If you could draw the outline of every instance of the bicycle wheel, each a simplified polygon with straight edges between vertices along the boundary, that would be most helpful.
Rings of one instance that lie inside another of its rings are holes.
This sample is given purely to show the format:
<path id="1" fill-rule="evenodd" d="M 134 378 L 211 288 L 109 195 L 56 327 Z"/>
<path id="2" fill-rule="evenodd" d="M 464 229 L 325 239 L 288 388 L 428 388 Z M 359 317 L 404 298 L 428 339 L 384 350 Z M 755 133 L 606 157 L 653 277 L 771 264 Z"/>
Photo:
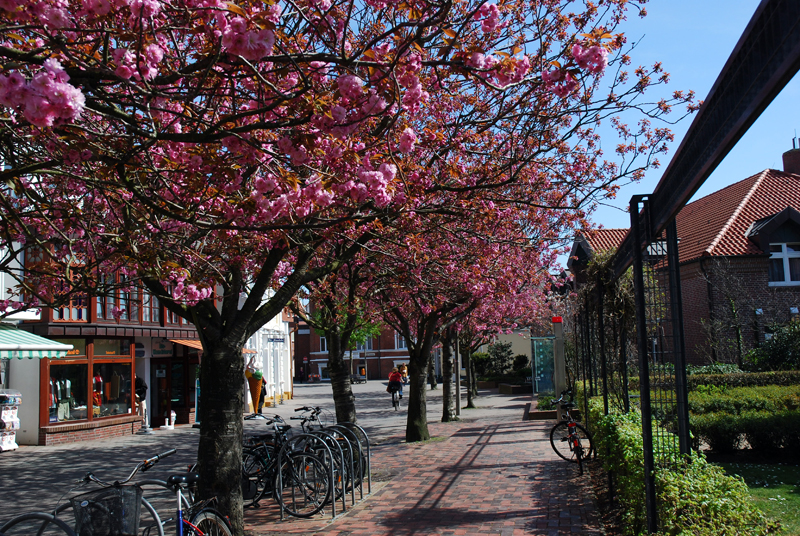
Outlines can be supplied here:
<path id="1" fill-rule="evenodd" d="M 75 532 L 67 523 L 48 513 L 40 512 L 23 514 L 12 519 L 0 527 L 0 534 L 7 536 L 76 536 Z"/>
<path id="2" fill-rule="evenodd" d="M 232 536 L 232 532 L 224 518 L 213 510 L 203 510 L 191 518 L 189 523 L 193 526 L 190 530 L 187 536 L 194 536 L 200 534 L 207 536 Z"/>
<path id="3" fill-rule="evenodd" d="M 274 451 L 270 453 L 270 448 L 265 446 L 264 448 L 243 449 L 242 458 L 243 467 L 242 480 L 242 485 L 243 503 L 245 507 L 253 506 L 257 506 L 260 500 L 269 489 L 270 479 L 268 478 L 269 470 L 269 461 L 274 455 Z"/>
<path id="4" fill-rule="evenodd" d="M 163 526 L 160 518 L 156 510 L 148 500 L 142 497 L 139 524 L 139 530 L 138 534 L 141 536 L 164 536 Z M 72 531 L 75 532 L 75 514 L 71 503 L 67 502 L 57 507 L 53 515 L 60 521 L 70 526 Z M 147 481 L 147 484 L 151 484 L 161 482 L 166 489 L 166 483 L 161 481 Z"/>
<path id="5" fill-rule="evenodd" d="M 392 395 L 392 403 L 395 410 L 398 410 L 399 404 L 398 392 L 393 390 Z"/>
<path id="6" fill-rule="evenodd" d="M 573 451 L 574 451 L 579 470 L 579 475 L 583 475 L 583 468 L 584 452 L 581 440 L 579 436 L 574 439 Z"/>
<path id="7" fill-rule="evenodd" d="M 284 510 L 291 515 L 305 518 L 310 517 L 319 512 L 330 499 L 332 492 L 328 469 L 322 460 L 309 453 L 300 452 L 290 454 L 282 461 L 280 474 L 276 474 L 274 486 L 276 499 Z"/>
<path id="8" fill-rule="evenodd" d="M 551 429 L 550 438 L 551 445 L 556 454 L 564 460 L 572 462 L 577 462 L 576 455 L 574 448 L 569 441 L 569 433 L 568 424 L 565 420 L 557 424 Z M 583 447 L 583 458 L 589 457 L 593 452 L 593 446 L 590 434 L 582 425 L 575 423 L 577 433 Z"/>

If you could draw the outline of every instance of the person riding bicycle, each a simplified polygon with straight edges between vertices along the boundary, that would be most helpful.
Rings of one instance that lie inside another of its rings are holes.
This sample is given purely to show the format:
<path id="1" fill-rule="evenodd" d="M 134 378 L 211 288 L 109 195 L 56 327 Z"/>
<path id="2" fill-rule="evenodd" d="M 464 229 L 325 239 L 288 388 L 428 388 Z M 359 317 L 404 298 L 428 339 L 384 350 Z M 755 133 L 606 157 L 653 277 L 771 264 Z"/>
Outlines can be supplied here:
<path id="1" fill-rule="evenodd" d="M 397 367 L 394 367 L 388 377 L 389 381 L 387 392 L 398 391 L 399 393 L 399 397 L 402 398 L 403 392 L 403 387 L 402 378 L 400 373 Z"/>

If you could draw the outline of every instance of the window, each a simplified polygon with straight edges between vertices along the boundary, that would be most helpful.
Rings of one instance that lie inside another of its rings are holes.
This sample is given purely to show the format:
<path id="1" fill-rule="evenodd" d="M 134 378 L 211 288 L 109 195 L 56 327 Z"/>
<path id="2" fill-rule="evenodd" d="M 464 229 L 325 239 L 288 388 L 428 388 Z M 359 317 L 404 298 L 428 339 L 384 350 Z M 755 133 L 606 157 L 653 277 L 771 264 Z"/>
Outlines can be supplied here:
<path id="1" fill-rule="evenodd" d="M 126 286 L 126 278 L 123 276 L 103 276 L 103 282 L 107 282 L 111 288 L 106 296 L 97 296 L 97 317 L 99 321 L 103 319 L 113 321 L 117 320 L 139 322 L 139 303 L 138 290 L 131 287 Z M 117 288 L 117 284 L 122 288 Z"/>
<path id="2" fill-rule="evenodd" d="M 781 244 L 770 244 L 769 275 L 769 286 L 779 286 L 800 285 L 800 243 L 785 243 Z"/>
<path id="3" fill-rule="evenodd" d="M 397 333 L 395 333 L 395 348 L 398 349 L 407 349 L 407 344 L 405 339 L 401 334 Z"/>
<path id="4" fill-rule="evenodd" d="M 142 318 L 143 322 L 160 323 L 160 305 L 157 298 L 156 298 L 148 292 L 144 291 L 143 293 Z"/>
<path id="5" fill-rule="evenodd" d="M 370 336 L 365 342 L 357 344 L 356 350 L 360 352 L 370 350 L 374 349 L 373 348 L 372 338 Z"/>
<path id="6" fill-rule="evenodd" d="M 320 339 L 320 352 L 326 352 L 327 350 L 326 338 L 323 336 L 321 336 Z"/>

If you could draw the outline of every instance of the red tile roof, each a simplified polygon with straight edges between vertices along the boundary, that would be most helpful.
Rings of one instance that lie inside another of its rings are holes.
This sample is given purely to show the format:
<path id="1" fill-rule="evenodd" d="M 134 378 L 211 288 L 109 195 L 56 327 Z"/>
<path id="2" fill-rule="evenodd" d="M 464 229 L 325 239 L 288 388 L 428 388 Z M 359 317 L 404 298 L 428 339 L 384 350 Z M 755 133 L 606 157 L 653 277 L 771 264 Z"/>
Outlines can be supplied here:
<path id="1" fill-rule="evenodd" d="M 679 258 L 682 263 L 706 256 L 755 255 L 764 253 L 755 243 L 747 238 L 746 233 L 753 222 L 780 212 L 788 206 L 800 211 L 800 176 L 772 169 L 768 169 L 688 204 L 678 213 L 677 226 L 679 241 Z M 592 250 L 617 249 L 627 233 L 629 229 L 599 229 L 583 233 Z"/>
<path id="2" fill-rule="evenodd" d="M 584 232 L 587 241 L 593 251 L 610 250 L 608 249 L 616 250 L 622 242 L 629 229 L 597 229 Z"/>
<path id="3" fill-rule="evenodd" d="M 759 247 L 746 237 L 746 233 L 753 222 L 784 210 L 788 205 L 800 211 L 800 175 L 768 169 L 688 204 L 682 209 L 677 218 L 678 235 L 680 239 L 679 252 L 680 261 L 685 262 L 704 256 L 763 254 Z"/>

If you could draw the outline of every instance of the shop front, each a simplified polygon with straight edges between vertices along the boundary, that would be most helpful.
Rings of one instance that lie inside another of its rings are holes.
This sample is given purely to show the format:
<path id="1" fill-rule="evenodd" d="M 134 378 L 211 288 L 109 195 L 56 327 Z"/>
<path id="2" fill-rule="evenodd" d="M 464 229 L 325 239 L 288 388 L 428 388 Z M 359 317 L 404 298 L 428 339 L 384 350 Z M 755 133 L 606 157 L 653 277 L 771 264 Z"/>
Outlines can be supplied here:
<path id="1" fill-rule="evenodd" d="M 48 445 L 81 440 L 117 436 L 137 432 L 141 419 L 135 413 L 133 385 L 134 344 L 131 338 L 53 338 L 55 342 L 70 348 L 63 357 L 46 356 L 36 361 L 29 359 L 11 363 L 8 371 L 9 387 L 20 391 L 24 402 L 20 409 L 20 428 L 18 435 L 21 444 Z"/>
<path id="2" fill-rule="evenodd" d="M 22 389 L 24 377 L 12 383 L 12 367 L 10 361 L 15 358 L 29 361 L 34 369 L 39 365 L 39 360 L 64 358 L 72 348 L 70 345 L 61 344 L 18 329 L 8 324 L 0 324 L 0 451 L 15 450 L 21 440 L 18 434 L 23 424 L 27 427 L 35 426 L 36 420 L 29 422 L 29 419 L 36 419 L 36 408 L 38 401 L 34 394 Z"/>
<path id="3" fill-rule="evenodd" d="M 194 424 L 196 420 L 196 381 L 199 376 L 200 358 L 203 348 L 198 340 L 189 340 L 176 339 L 167 341 L 169 346 L 161 345 L 160 349 L 154 348 L 150 365 L 151 407 L 150 421 L 153 428 L 169 424 L 171 413 L 175 412 L 175 424 Z M 167 356 L 162 355 L 168 351 L 173 355 Z"/>

